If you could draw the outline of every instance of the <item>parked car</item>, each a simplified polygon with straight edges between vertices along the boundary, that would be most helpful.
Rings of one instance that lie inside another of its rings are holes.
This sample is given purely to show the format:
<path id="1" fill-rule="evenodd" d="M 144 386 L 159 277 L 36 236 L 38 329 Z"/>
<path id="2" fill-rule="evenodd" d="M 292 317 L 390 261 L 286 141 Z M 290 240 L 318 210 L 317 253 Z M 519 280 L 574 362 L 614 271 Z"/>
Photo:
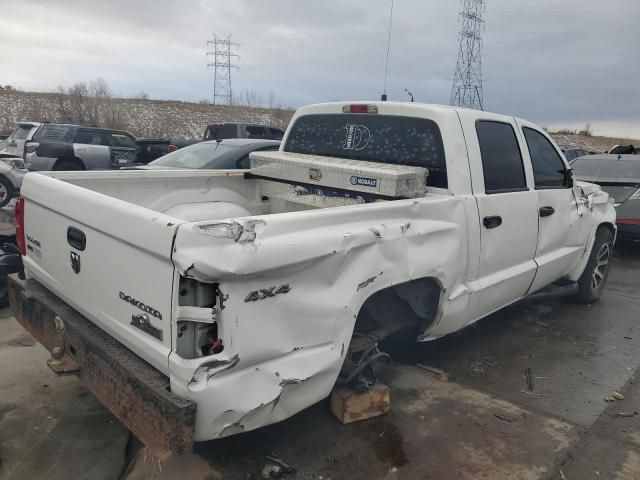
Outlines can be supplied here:
<path id="1" fill-rule="evenodd" d="M 627 154 L 632 155 L 636 155 L 640 154 L 640 148 L 635 147 L 632 145 L 616 145 L 607 153 L 612 154 L 618 154 L 623 155 Z"/>
<path id="2" fill-rule="evenodd" d="M 576 159 L 572 166 L 577 179 L 598 184 L 614 199 L 617 216 L 618 231 L 621 236 L 640 241 L 640 155 L 611 155 L 603 154 L 583 157 Z"/>
<path id="3" fill-rule="evenodd" d="M 377 342 L 396 332 L 415 332 L 419 341 L 433 340 L 463 328 L 505 306 L 532 294 L 572 294 L 579 302 L 597 302 L 606 283 L 615 232 L 615 209 L 600 186 L 573 180 L 569 166 L 552 139 L 537 125 L 509 116 L 452 107 L 395 102 L 339 103 L 308 106 L 297 110 L 280 150 L 251 153 L 251 171 L 131 170 L 108 175 L 91 172 L 26 175 L 17 208 L 17 240 L 23 254 L 27 279 L 9 278 L 14 317 L 55 356 L 54 369 L 78 368 L 81 381 L 153 451 L 188 450 L 193 442 L 225 437 L 283 420 L 327 397 L 337 381 L 371 386 L 371 366 L 381 355 Z M 173 154 L 186 154 L 215 146 L 201 143 Z M 187 161 L 184 166 L 197 167 L 203 163 Z"/>
<path id="4" fill-rule="evenodd" d="M 577 158 L 583 156 L 592 154 L 593 152 L 588 151 L 580 147 L 572 146 L 562 146 L 561 148 L 566 158 L 569 163 L 573 162 Z"/>
<path id="5" fill-rule="evenodd" d="M 169 153 L 171 153 L 177 150 L 199 142 L 201 140 L 168 139 L 155 138 L 136 138 L 137 152 L 136 163 L 145 165 Z"/>
<path id="6" fill-rule="evenodd" d="M 30 141 L 25 143 L 25 165 L 28 170 L 36 171 L 103 170 L 116 169 L 135 163 L 137 150 L 134 136 L 127 132 L 118 130 L 65 124 L 44 123 L 37 130 Z"/>
<path id="7" fill-rule="evenodd" d="M 128 169 L 151 170 L 149 169 L 163 170 L 180 168 L 201 169 L 244 169 L 249 168 L 249 154 L 255 151 L 264 151 L 275 150 L 279 148 L 280 142 L 271 140 L 231 139 L 201 142 L 170 153 L 144 166 L 127 167 Z"/>
<path id="8" fill-rule="evenodd" d="M 24 162 L 22 158 L 16 157 L 3 157 L 0 153 L 0 208 L 6 206 L 11 200 L 19 195 L 20 190 L 24 176 L 27 172 L 24 167 Z"/>
<path id="9" fill-rule="evenodd" d="M 210 125 L 205 129 L 204 140 L 215 140 L 235 138 L 263 139 L 268 140 L 281 140 L 285 132 L 281 129 L 267 125 L 240 123 L 219 123 Z"/>
<path id="10" fill-rule="evenodd" d="M 24 158 L 25 154 L 25 144 L 31 140 L 38 129 L 42 124 L 37 122 L 19 122 L 16 124 L 16 128 L 7 139 L 7 146 L 4 152 L 11 155 Z"/>

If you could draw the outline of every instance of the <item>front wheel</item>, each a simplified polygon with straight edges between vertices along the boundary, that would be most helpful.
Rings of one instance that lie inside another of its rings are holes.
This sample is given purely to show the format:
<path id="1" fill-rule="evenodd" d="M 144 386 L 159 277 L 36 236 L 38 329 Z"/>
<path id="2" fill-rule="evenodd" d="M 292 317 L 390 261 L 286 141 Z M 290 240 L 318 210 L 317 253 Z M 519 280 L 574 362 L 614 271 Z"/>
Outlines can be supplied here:
<path id="1" fill-rule="evenodd" d="M 602 227 L 597 230 L 595 241 L 588 261 L 585 269 L 578 282 L 579 289 L 576 295 L 576 299 L 582 303 L 592 303 L 599 300 L 602 291 L 607 281 L 613 252 L 613 234 L 608 228 Z"/>

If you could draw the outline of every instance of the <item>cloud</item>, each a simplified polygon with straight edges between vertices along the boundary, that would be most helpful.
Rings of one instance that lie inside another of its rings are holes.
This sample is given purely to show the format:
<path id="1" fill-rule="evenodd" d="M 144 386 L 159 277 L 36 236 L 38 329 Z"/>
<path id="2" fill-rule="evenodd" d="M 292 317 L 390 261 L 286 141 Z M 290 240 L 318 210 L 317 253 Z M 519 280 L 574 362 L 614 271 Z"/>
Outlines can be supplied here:
<path id="1" fill-rule="evenodd" d="M 251 89 L 266 95 L 271 91 L 286 106 L 342 99 L 377 99 L 383 91 L 389 0 L 350 0 L 315 2 L 296 0 L 195 0 L 181 3 L 176 0 L 97 1 L 59 0 L 55 2 L 24 0 L 5 3 L 0 21 L 0 83 L 11 83 L 25 89 L 51 90 L 58 86 L 103 76 L 117 93 L 126 96 L 145 91 L 155 98 L 194 100 L 210 97 L 212 72 L 206 68 L 206 43 L 214 31 L 239 43 L 240 69 L 233 73 L 234 90 Z M 640 89 L 636 88 L 640 74 L 640 6 L 636 0 L 579 0 L 523 2 L 487 0 L 483 58 L 486 108 L 543 122 L 640 122 Z M 388 81 L 390 99 L 405 99 L 404 88 L 411 90 L 419 102 L 448 103 L 457 52 L 459 2 L 440 0 L 396 0 Z"/>

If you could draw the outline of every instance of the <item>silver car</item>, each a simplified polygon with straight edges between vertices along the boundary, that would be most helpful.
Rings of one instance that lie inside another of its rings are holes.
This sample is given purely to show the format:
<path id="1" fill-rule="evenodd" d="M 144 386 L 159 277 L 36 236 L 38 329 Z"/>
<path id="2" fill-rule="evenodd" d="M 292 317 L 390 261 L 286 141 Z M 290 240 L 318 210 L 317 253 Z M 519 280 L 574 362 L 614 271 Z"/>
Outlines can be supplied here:
<path id="1" fill-rule="evenodd" d="M 9 203 L 11 199 L 19 195 L 20 190 L 23 178 L 27 171 L 24 167 L 24 162 L 21 158 L 9 156 L 4 156 L 0 153 L 0 208 L 5 206 Z"/>
<path id="2" fill-rule="evenodd" d="M 574 160 L 572 167 L 576 179 L 598 184 L 614 199 L 617 215 L 618 236 L 640 241 L 640 155 L 627 155 L 605 154 L 602 155 L 592 155 L 580 157 Z"/>

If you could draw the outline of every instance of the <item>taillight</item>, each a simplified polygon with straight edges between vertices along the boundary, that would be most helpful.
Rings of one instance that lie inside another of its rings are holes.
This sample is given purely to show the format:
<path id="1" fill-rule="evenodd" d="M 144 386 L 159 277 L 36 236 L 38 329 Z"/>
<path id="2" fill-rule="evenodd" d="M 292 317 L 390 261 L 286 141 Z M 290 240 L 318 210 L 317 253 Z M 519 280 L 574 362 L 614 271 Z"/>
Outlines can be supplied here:
<path id="1" fill-rule="evenodd" d="M 167 148 L 168 153 L 170 153 L 174 152 L 178 149 L 176 145 L 171 144 L 169 145 L 168 146 L 168 150 Z"/>
<path id="2" fill-rule="evenodd" d="M 343 106 L 343 113 L 361 113 L 378 114 L 378 108 L 376 105 L 358 104 L 347 105 Z"/>
<path id="3" fill-rule="evenodd" d="M 35 153 L 39 146 L 39 143 L 35 142 L 31 143 L 27 143 L 25 147 L 25 149 L 26 153 Z"/>
<path id="4" fill-rule="evenodd" d="M 26 246 L 24 224 L 24 197 L 19 197 L 16 203 L 15 209 L 16 229 L 16 245 L 19 250 L 24 257 L 26 254 Z"/>

